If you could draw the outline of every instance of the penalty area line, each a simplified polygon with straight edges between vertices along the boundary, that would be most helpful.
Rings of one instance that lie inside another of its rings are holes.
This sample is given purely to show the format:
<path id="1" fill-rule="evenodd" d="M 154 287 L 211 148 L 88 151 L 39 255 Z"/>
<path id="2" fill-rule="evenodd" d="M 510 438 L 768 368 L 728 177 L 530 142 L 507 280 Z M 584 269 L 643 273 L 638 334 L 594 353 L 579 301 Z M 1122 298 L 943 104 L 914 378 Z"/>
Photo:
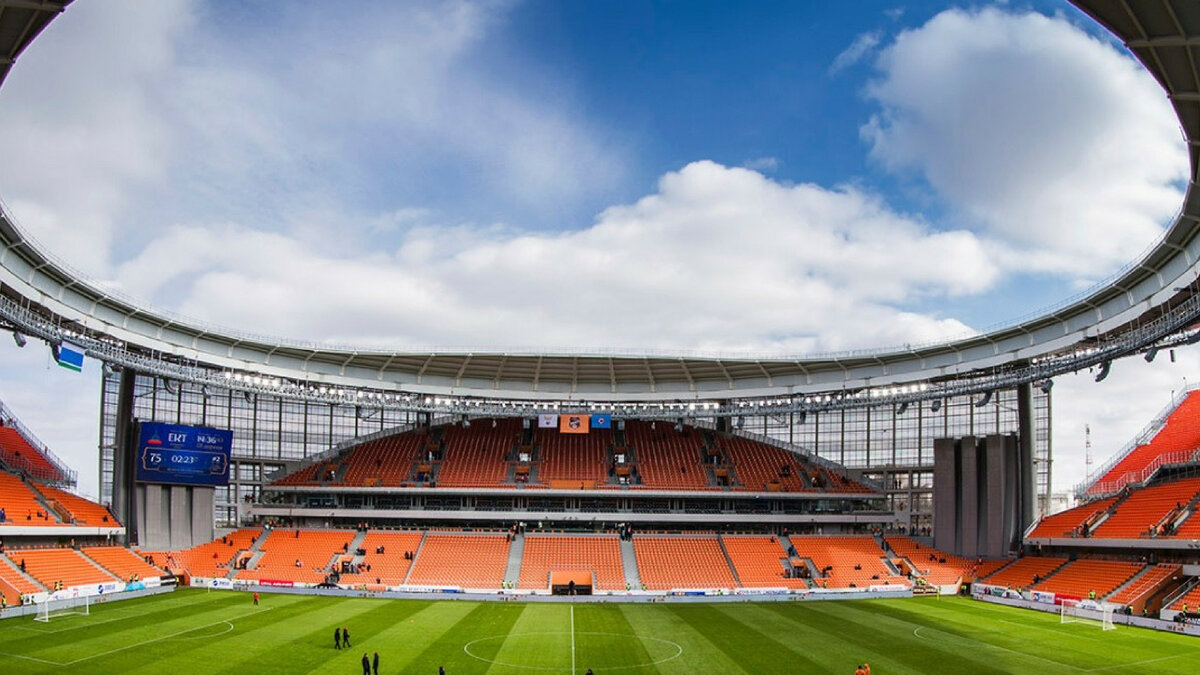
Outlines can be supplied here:
<path id="1" fill-rule="evenodd" d="M 63 666 L 69 666 L 86 661 L 124 651 L 137 647 L 165 640 L 206 628 L 223 624 L 269 611 L 274 608 L 268 608 L 256 611 L 184 630 L 171 634 L 150 639 L 83 657 L 64 663 L 56 664 Z"/>

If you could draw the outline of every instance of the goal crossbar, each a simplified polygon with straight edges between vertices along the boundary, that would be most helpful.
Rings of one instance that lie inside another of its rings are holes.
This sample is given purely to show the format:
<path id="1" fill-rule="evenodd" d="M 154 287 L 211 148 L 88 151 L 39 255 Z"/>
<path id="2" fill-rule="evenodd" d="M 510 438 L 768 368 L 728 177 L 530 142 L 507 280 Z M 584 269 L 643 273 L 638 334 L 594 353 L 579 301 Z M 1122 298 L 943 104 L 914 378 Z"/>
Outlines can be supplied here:
<path id="1" fill-rule="evenodd" d="M 90 615 L 90 596 L 82 596 L 77 598 L 48 599 L 39 605 L 34 621 L 48 622 L 53 618 L 71 615 Z"/>
<path id="2" fill-rule="evenodd" d="M 1104 631 L 1115 629 L 1113 618 L 1115 605 L 1089 600 L 1084 601 L 1076 600 L 1063 600 L 1060 607 L 1060 623 L 1098 623 Z"/>

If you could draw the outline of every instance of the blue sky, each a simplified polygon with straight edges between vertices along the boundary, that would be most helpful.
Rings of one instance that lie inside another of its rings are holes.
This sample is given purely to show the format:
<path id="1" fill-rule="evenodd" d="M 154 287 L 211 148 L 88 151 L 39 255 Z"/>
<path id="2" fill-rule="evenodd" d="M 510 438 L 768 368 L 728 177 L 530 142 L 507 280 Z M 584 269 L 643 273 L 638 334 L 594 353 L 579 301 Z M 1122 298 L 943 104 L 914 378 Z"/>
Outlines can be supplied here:
<path id="1" fill-rule="evenodd" d="M 1065 2 L 610 2 L 492 1 L 235 3 L 213 0 L 113 1 L 73 4 L 25 54 L 0 92 L 0 194 L 19 223 L 46 247 L 99 284 L 184 316 L 258 333 L 365 346 L 642 349 L 791 355 L 939 341 L 975 332 L 1060 301 L 1110 275 L 1156 240 L 1181 203 L 1187 158 L 1162 90 L 1106 34 Z M 22 415 L 54 420 L 27 400 L 73 401 L 82 422 L 43 434 L 91 463 L 94 453 L 94 373 L 47 393 L 43 359 L 0 349 L 9 362 L 0 396 Z M 1084 386 L 1055 388 L 1066 453 L 1086 422 L 1123 444 L 1189 372 L 1183 360 L 1129 374 L 1143 407 L 1106 413 L 1111 429 L 1093 418 L 1106 399 Z"/>

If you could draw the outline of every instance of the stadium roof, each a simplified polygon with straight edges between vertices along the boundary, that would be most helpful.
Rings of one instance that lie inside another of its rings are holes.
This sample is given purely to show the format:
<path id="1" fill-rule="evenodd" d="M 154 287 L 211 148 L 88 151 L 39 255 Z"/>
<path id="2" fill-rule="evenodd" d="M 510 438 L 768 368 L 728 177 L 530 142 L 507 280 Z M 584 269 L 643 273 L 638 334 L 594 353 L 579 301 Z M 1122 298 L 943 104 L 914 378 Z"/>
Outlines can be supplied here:
<path id="1" fill-rule="evenodd" d="M 541 400 L 635 401 L 743 399 L 749 397 L 784 397 L 811 402 L 814 395 L 854 391 L 859 399 L 929 398 L 1036 381 L 1113 359 L 1194 339 L 1200 301 L 1192 292 L 1200 287 L 1200 197 L 1195 189 L 1200 154 L 1200 5 L 1188 0 L 1074 0 L 1077 5 L 1120 38 L 1165 89 L 1176 111 L 1188 144 L 1191 176 L 1181 212 L 1158 245 L 1097 289 L 1027 320 L 971 338 L 937 344 L 800 357 L 634 353 L 572 353 L 465 351 L 392 351 L 329 346 L 246 334 L 155 310 L 89 282 L 23 233 L 6 213 L 0 215 L 0 316 L 15 330 L 55 344 L 71 340 L 108 362 L 176 378 L 204 382 L 219 378 L 235 388 L 271 387 L 296 396 L 323 396 L 332 390 L 345 399 L 346 389 L 382 392 L 379 396 L 456 396 Z M 22 50 L 70 2 L 0 0 L 0 81 Z"/>

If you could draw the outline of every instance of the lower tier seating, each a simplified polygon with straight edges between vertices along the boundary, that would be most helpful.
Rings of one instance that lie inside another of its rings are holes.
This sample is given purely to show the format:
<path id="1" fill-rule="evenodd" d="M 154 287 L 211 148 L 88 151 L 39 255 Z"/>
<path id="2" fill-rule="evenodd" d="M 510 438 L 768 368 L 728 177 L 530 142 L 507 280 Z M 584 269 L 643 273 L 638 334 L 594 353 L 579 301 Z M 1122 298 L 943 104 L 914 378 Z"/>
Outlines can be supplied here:
<path id="1" fill-rule="evenodd" d="M 324 582 L 334 554 L 344 552 L 355 536 L 353 531 L 273 529 L 260 547 L 264 553 L 251 570 L 238 571 L 236 578 L 252 580 L 272 579 L 313 584 Z"/>
<path id="2" fill-rule="evenodd" d="M 905 536 L 885 537 L 886 544 L 898 555 L 908 560 L 915 572 L 921 575 L 930 585 L 949 585 L 957 583 L 961 580 L 973 580 L 978 566 L 975 562 L 922 545 Z"/>
<path id="3" fill-rule="evenodd" d="M 149 564 L 141 557 L 129 549 L 117 546 L 110 547 L 85 547 L 80 550 L 89 558 L 119 578 L 126 580 L 135 577 L 141 579 L 164 576 L 163 571 Z"/>
<path id="4" fill-rule="evenodd" d="M 732 588 L 736 586 L 732 571 L 715 535 L 701 537 L 636 535 L 633 541 L 640 579 L 649 590 L 667 590 L 677 588 Z"/>
<path id="5" fill-rule="evenodd" d="M 230 572 L 234 557 L 241 551 L 250 548 L 262 534 L 261 529 L 241 529 L 213 541 L 192 548 L 174 552 L 166 552 L 164 561 L 154 558 L 156 564 L 170 569 L 185 570 L 193 576 L 220 578 L 225 577 Z"/>
<path id="6" fill-rule="evenodd" d="M 986 584 L 1011 588 L 1025 588 L 1038 583 L 1067 562 L 1066 558 L 1048 557 L 1032 557 L 1018 559 L 1000 571 L 982 579 Z"/>
<path id="7" fill-rule="evenodd" d="M 799 557 L 810 559 L 821 576 L 814 580 L 818 586 L 832 588 L 860 588 L 883 584 L 912 585 L 907 579 L 896 575 L 882 562 L 886 555 L 872 536 L 792 536 L 790 539 Z"/>
<path id="8" fill-rule="evenodd" d="M 535 535 L 525 536 L 519 583 L 519 588 L 534 589 L 548 589 L 550 572 L 559 571 L 584 571 L 593 573 L 594 589 L 598 591 L 625 590 L 625 580 L 618 539 L 615 535 L 595 536 Z"/>
<path id="9" fill-rule="evenodd" d="M 751 588 L 757 587 L 780 588 L 807 588 L 808 584 L 803 578 L 784 578 L 786 568 L 782 561 L 787 559 L 786 551 L 775 537 L 763 536 L 743 536 L 732 535 L 720 537 L 742 587 Z"/>
<path id="10" fill-rule="evenodd" d="M 369 532 L 365 537 L 360 547 L 366 551 L 361 561 L 363 571 L 342 574 L 340 583 L 353 585 L 368 584 L 398 585 L 404 583 L 412 564 L 412 560 L 405 557 L 406 553 L 416 554 L 420 547 L 423 534 L 419 532 Z"/>
<path id="11" fill-rule="evenodd" d="M 510 544 L 503 534 L 466 534 L 428 533 L 425 538 L 408 579 L 408 584 L 436 586 L 457 586 L 465 588 L 499 588 L 502 584 L 507 566 Z"/>
<path id="12" fill-rule="evenodd" d="M 31 550 L 9 551 L 6 555 L 19 565 L 23 562 L 27 573 L 48 589 L 53 589 L 56 583 L 60 582 L 65 587 L 98 584 L 119 581 L 115 577 L 101 569 L 74 549 L 43 549 Z"/>
<path id="13" fill-rule="evenodd" d="M 1144 568 L 1144 564 L 1123 562 L 1087 560 L 1080 559 L 1071 562 L 1064 566 L 1051 577 L 1033 586 L 1034 589 L 1077 598 L 1088 598 L 1094 591 L 1096 598 L 1104 598 Z"/>
<path id="14" fill-rule="evenodd" d="M 1169 579 L 1178 578 L 1181 572 L 1181 566 L 1172 564 L 1160 564 L 1150 568 L 1147 572 L 1124 588 L 1107 598 L 1108 602 L 1127 605 L 1134 603 L 1145 595 L 1156 590 Z"/>
<path id="15" fill-rule="evenodd" d="M 22 595 L 34 594 L 43 591 L 42 587 L 26 578 L 12 565 L 6 557 L 0 555 L 0 592 L 9 606 L 16 606 L 19 602 Z"/>

